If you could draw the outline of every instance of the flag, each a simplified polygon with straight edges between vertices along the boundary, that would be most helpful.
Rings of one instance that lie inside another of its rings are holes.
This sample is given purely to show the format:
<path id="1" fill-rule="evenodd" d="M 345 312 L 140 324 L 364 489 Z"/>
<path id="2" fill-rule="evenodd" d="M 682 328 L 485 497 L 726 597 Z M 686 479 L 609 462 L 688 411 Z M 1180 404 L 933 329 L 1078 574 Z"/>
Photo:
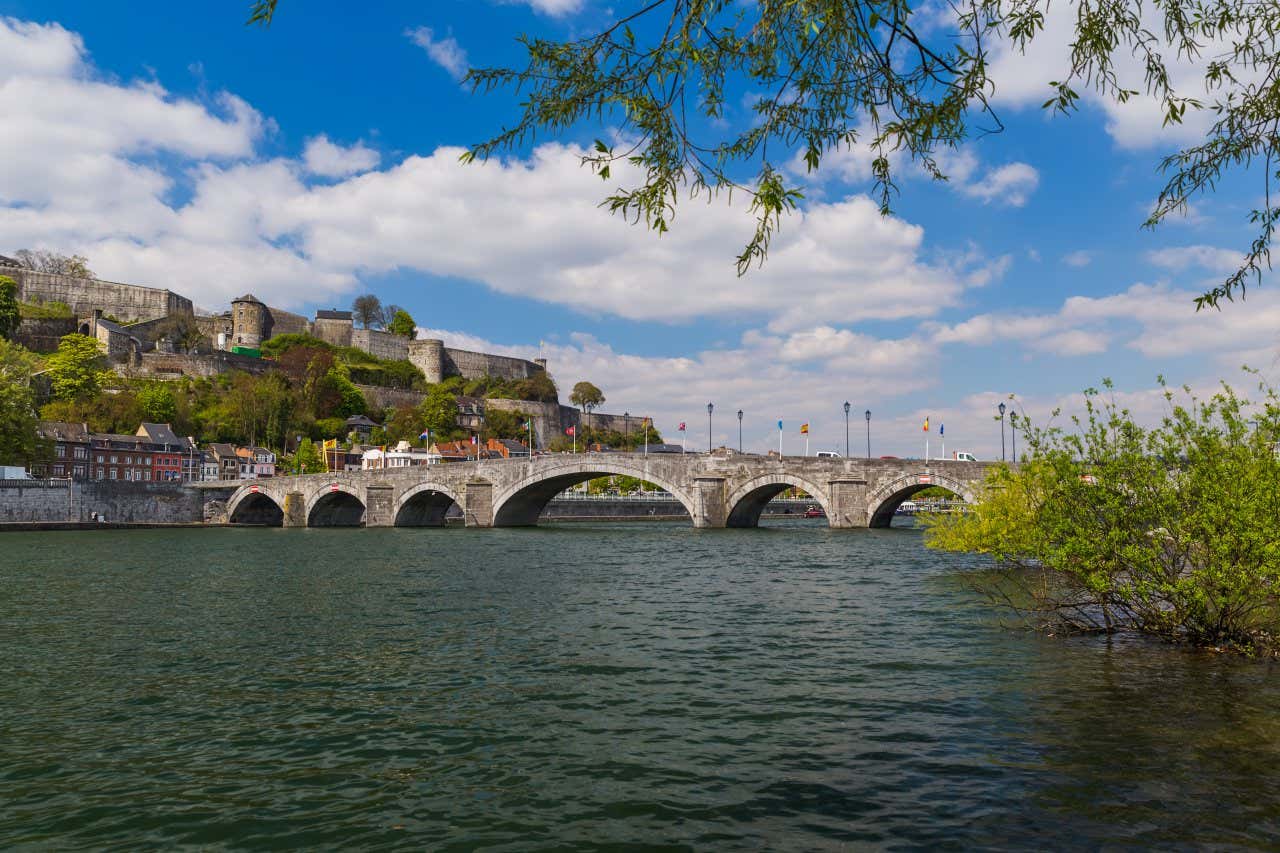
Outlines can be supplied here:
<path id="1" fill-rule="evenodd" d="M 478 444 L 478 436 L 476 435 L 472 435 L 471 438 L 471 442 L 474 446 Z"/>
<path id="2" fill-rule="evenodd" d="M 927 415 L 922 425 L 922 431 L 927 432 L 929 431 L 929 419 Z"/>
<path id="3" fill-rule="evenodd" d="M 779 431 L 783 431 L 783 422 L 782 420 L 778 420 L 778 427 Z"/>
<path id="4" fill-rule="evenodd" d="M 571 426 L 565 430 L 565 434 L 571 436 L 576 435 L 576 426 Z"/>
<path id="5" fill-rule="evenodd" d="M 532 429 L 532 422 L 530 418 L 523 424 L 522 428 L 527 430 Z"/>
<path id="6" fill-rule="evenodd" d="M 800 428 L 800 434 L 808 435 L 809 431 L 809 423 L 803 423 Z"/>
<path id="7" fill-rule="evenodd" d="M 429 430 L 425 430 L 419 434 L 419 438 L 424 439 L 429 439 Z"/>
<path id="8" fill-rule="evenodd" d="M 323 441 L 323 449 L 326 450 L 332 449 L 336 449 L 337 445 L 337 439 L 329 439 Z"/>
<path id="9" fill-rule="evenodd" d="M 684 422 L 680 422 L 678 427 L 678 431 L 682 432 L 686 431 L 686 423 Z"/>
<path id="10" fill-rule="evenodd" d="M 944 436 L 945 434 L 945 424 L 940 424 L 939 432 L 940 436 Z"/>

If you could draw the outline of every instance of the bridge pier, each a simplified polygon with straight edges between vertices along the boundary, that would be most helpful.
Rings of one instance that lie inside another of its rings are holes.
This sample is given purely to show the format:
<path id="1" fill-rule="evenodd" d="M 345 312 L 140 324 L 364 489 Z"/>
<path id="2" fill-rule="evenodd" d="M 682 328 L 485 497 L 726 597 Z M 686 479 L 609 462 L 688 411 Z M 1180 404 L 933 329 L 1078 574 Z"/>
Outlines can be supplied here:
<path id="1" fill-rule="evenodd" d="M 394 509 L 394 488 L 388 484 L 370 484 L 366 489 L 366 500 L 365 527 L 393 527 L 395 522 Z"/>
<path id="2" fill-rule="evenodd" d="M 829 525 L 833 528 L 861 528 L 867 526 L 866 491 L 866 479 L 847 478 L 830 480 L 829 485 L 830 506 L 829 513 Z"/>
<path id="3" fill-rule="evenodd" d="M 719 477 L 693 477 L 693 486 L 694 511 L 692 515 L 693 527 L 698 528 L 723 528 L 727 526 L 728 509 L 726 505 L 725 478 Z"/>
<path id="4" fill-rule="evenodd" d="M 494 515 L 493 510 L 493 484 L 484 480 L 473 480 L 465 483 L 463 498 L 464 526 L 471 527 L 489 528 L 493 526 Z"/>
<path id="5" fill-rule="evenodd" d="M 285 493 L 283 507 L 283 527 L 290 528 L 306 527 L 308 522 L 306 508 L 306 500 L 304 494 L 298 490 Z"/>

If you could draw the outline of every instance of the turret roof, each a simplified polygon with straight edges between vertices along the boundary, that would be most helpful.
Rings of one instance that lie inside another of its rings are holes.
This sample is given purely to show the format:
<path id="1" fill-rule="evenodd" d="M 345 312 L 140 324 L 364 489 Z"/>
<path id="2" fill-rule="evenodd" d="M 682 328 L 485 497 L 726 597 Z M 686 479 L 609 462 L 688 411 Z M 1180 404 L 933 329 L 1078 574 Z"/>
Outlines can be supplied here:
<path id="1" fill-rule="evenodd" d="M 250 293 L 248 293 L 236 299 L 232 300 L 233 303 L 243 302 L 263 304 L 260 300 Z"/>

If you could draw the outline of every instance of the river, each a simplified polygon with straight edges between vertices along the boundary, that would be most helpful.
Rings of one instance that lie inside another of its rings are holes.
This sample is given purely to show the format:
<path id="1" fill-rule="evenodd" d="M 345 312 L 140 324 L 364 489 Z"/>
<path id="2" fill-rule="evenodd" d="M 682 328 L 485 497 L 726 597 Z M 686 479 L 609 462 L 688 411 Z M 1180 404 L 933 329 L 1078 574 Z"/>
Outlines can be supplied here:
<path id="1" fill-rule="evenodd" d="M 830 531 L 820 523 L 795 521 L 760 530 L 693 530 L 681 524 L 565 524 L 535 529 L 297 530 L 243 529 L 7 534 L 0 540 L 0 847 L 133 850 L 145 847 L 484 849 L 592 848 L 812 850 L 864 847 L 1280 846 L 1280 693 L 1273 664 L 1133 642 L 1039 637 L 1005 628 L 965 582 L 978 558 L 928 552 L 916 530 Z"/>

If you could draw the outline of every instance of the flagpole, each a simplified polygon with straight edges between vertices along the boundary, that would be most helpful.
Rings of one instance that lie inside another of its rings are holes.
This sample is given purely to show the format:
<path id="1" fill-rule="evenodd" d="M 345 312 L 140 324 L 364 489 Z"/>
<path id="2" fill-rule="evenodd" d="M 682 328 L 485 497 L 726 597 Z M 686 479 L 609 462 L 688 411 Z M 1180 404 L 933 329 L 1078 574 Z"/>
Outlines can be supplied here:
<path id="1" fill-rule="evenodd" d="M 648 438 L 648 420 L 646 417 L 644 424 L 645 435 L 644 454 L 647 458 L 649 445 Z M 643 492 L 643 485 L 642 490 Z"/>
<path id="2" fill-rule="evenodd" d="M 805 439 L 805 449 L 804 456 L 807 458 L 809 454 L 809 437 L 806 432 Z"/>
<path id="3" fill-rule="evenodd" d="M 779 423 L 779 458 L 781 459 L 783 455 L 783 430 L 781 420 Z"/>

